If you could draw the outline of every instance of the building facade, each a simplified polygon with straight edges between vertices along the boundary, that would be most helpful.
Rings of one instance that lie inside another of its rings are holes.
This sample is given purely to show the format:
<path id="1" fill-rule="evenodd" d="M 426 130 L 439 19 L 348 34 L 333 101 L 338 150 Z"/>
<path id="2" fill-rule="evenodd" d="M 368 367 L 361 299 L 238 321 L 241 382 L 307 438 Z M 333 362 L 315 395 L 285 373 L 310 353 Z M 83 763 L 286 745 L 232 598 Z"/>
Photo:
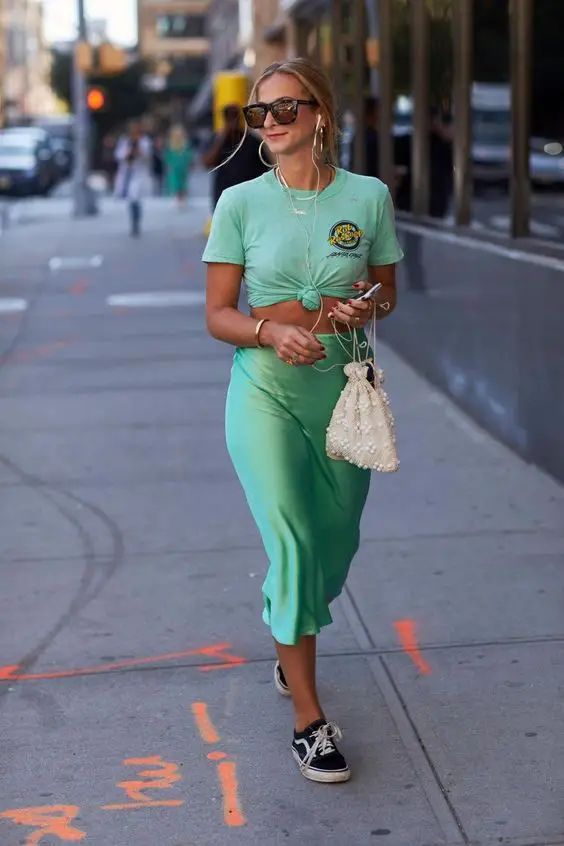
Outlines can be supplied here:
<path id="1" fill-rule="evenodd" d="M 207 20 L 210 4 L 208 0 L 138 0 L 138 15 L 139 53 L 146 63 L 151 77 L 162 81 L 161 90 L 183 95 L 190 96 L 197 90 L 208 69 L 210 42 L 207 33 Z"/>
<path id="2" fill-rule="evenodd" d="M 42 29 L 42 6 L 40 0 L 0 0 L 0 124 L 14 123 L 32 116 L 48 114 L 54 110 L 55 101 L 49 86 L 50 56 L 44 44 Z"/>

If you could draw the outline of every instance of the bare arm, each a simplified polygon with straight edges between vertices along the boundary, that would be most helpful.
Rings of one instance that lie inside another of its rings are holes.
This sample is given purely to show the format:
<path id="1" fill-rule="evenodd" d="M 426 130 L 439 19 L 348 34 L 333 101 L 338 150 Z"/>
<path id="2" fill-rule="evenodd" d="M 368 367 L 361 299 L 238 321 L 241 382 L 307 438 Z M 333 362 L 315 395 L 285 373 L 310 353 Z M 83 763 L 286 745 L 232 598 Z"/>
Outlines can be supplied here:
<path id="1" fill-rule="evenodd" d="M 368 266 L 368 277 L 370 286 L 377 282 L 381 282 L 383 287 L 375 294 L 374 301 L 376 305 L 376 309 L 375 314 L 377 319 L 382 319 L 389 315 L 395 309 L 397 302 L 396 273 L 396 264 L 389 264 L 391 265 Z M 387 302 L 390 308 L 380 308 L 377 306 Z"/>
<path id="2" fill-rule="evenodd" d="M 238 307 L 243 269 L 242 265 L 223 263 L 209 263 L 207 273 L 206 302 L 206 323 L 209 333 L 215 338 L 237 346 L 256 346 L 255 331 L 257 320 L 242 313 Z"/>
<path id="3" fill-rule="evenodd" d="M 376 319 L 382 319 L 389 315 L 395 308 L 397 300 L 397 295 L 395 277 L 395 264 L 368 267 L 368 281 L 356 283 L 355 287 L 359 293 L 363 290 L 367 290 L 377 282 L 381 282 L 383 287 L 373 295 L 372 300 Z M 349 323 L 350 318 L 360 317 L 360 323 L 364 325 L 371 317 L 371 305 L 367 302 L 356 302 L 352 299 L 345 303 L 338 303 L 333 307 L 332 312 L 338 321 L 344 323 Z M 379 306 L 386 303 L 390 304 L 384 308 Z M 357 325 L 356 319 L 352 325 Z"/>
<path id="4" fill-rule="evenodd" d="M 258 323 L 257 319 L 243 314 L 238 308 L 238 303 L 243 272 L 243 266 L 235 264 L 211 262 L 208 264 L 206 298 L 206 323 L 209 333 L 215 338 L 240 347 L 257 347 L 255 331 Z M 269 320 L 262 324 L 259 337 L 261 346 L 272 346 L 281 360 L 292 359 L 295 364 L 307 365 L 325 357 L 322 345 L 313 334 L 302 327 L 279 323 Z"/>

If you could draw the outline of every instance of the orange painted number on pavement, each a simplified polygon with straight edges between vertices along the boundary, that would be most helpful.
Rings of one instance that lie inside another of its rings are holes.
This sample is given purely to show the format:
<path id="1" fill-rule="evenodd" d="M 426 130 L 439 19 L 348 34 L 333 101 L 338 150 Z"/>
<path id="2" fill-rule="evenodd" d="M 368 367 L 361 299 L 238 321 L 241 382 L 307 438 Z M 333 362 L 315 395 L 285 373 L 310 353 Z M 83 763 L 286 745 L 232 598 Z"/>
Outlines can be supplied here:
<path id="1" fill-rule="evenodd" d="M 226 760 L 227 754 L 219 750 L 213 750 L 206 755 L 209 760 L 219 762 L 217 766 L 219 780 L 223 797 L 224 824 L 231 827 L 243 826 L 247 822 L 240 805 L 238 791 L 238 783 L 236 765 L 234 761 Z M 200 701 L 192 702 L 192 711 L 198 730 L 203 741 L 209 744 L 217 744 L 221 739 L 210 717 L 207 703 Z"/>
<path id="2" fill-rule="evenodd" d="M 37 846 L 45 836 L 54 836 L 65 842 L 77 842 L 82 840 L 86 837 L 86 833 L 71 825 L 71 821 L 78 815 L 79 807 L 70 805 L 53 805 L 9 810 L 0 813 L 0 818 L 6 818 L 19 825 L 36 827 L 36 831 L 31 833 L 25 842 L 25 846 Z"/>
<path id="3" fill-rule="evenodd" d="M 181 806 L 184 800 L 155 800 L 144 794 L 148 790 L 160 790 L 170 788 L 183 777 L 178 773 L 178 766 L 174 763 L 164 761 L 160 755 L 142 758 L 130 758 L 123 761 L 126 766 L 147 767 L 138 773 L 139 778 L 119 782 L 117 786 L 124 790 L 131 802 L 106 805 L 102 806 L 104 810 L 121 810 L 145 807 Z"/>
<path id="4" fill-rule="evenodd" d="M 418 641 L 415 622 L 414 620 L 407 618 L 394 621 L 394 626 L 398 634 L 401 643 L 404 649 L 420 672 L 425 675 L 431 674 L 431 667 L 421 654 Z"/>

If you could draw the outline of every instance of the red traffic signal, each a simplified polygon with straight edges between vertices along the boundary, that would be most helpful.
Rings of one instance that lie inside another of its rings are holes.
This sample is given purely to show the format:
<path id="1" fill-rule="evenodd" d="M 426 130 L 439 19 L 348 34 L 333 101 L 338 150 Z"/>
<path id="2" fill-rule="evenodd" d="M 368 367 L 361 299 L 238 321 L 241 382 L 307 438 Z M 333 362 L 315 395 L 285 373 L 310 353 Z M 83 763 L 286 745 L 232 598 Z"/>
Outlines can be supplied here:
<path id="1" fill-rule="evenodd" d="M 107 104 L 107 97 L 105 92 L 102 88 L 96 87 L 91 87 L 87 93 L 87 103 L 89 110 L 97 112 L 103 110 Z"/>

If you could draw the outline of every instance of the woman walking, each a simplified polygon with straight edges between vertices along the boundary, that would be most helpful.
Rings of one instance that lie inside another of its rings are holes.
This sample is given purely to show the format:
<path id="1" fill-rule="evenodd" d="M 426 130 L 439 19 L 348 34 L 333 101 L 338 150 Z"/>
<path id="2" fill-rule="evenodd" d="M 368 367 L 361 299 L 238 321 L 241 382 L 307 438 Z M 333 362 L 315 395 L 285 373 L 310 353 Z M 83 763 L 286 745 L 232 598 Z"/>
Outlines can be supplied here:
<path id="1" fill-rule="evenodd" d="M 361 343 L 367 339 L 363 329 L 370 318 L 388 315 L 395 305 L 395 263 L 404 256 L 395 234 L 393 207 L 388 188 L 376 178 L 356 175 L 336 167 L 336 116 L 330 84 L 324 73 L 306 58 L 271 64 L 258 78 L 244 112 L 247 125 L 260 131 L 276 166 L 264 175 L 224 191 L 216 208 L 203 261 L 207 262 L 207 325 L 211 335 L 236 347 L 226 405 L 226 438 L 229 451 L 270 561 L 263 587 L 263 620 L 270 628 L 278 655 L 273 674 L 277 691 L 292 697 L 295 713 L 292 753 L 304 776 L 317 782 L 346 782 L 351 772 L 335 742 L 343 734 L 336 723 L 326 718 L 316 690 L 316 634 L 332 621 L 329 605 L 340 593 L 359 542 L 359 525 L 370 482 L 370 471 L 326 456 L 326 431 L 333 409 L 346 381 L 342 366 L 352 358 L 352 327 Z M 251 316 L 238 311 L 240 282 L 245 281 Z M 363 302 L 354 299 L 377 281 L 383 285 L 373 299 Z"/>
<path id="2" fill-rule="evenodd" d="M 115 155 L 118 166 L 114 191 L 116 196 L 127 200 L 128 204 L 130 224 L 130 234 L 134 237 L 140 236 L 142 213 L 142 199 L 151 193 L 152 180 L 151 175 L 152 153 L 152 147 L 150 139 L 143 132 L 140 121 L 132 121 L 129 126 L 128 134 L 120 138 L 116 146 Z"/>
<path id="3" fill-rule="evenodd" d="M 176 196 L 179 207 L 183 204 L 186 198 L 188 187 L 188 176 L 193 156 L 192 149 L 188 143 L 186 132 L 181 125 L 171 127 L 164 155 L 165 169 L 166 174 L 165 178 L 166 192 L 167 196 Z"/>

